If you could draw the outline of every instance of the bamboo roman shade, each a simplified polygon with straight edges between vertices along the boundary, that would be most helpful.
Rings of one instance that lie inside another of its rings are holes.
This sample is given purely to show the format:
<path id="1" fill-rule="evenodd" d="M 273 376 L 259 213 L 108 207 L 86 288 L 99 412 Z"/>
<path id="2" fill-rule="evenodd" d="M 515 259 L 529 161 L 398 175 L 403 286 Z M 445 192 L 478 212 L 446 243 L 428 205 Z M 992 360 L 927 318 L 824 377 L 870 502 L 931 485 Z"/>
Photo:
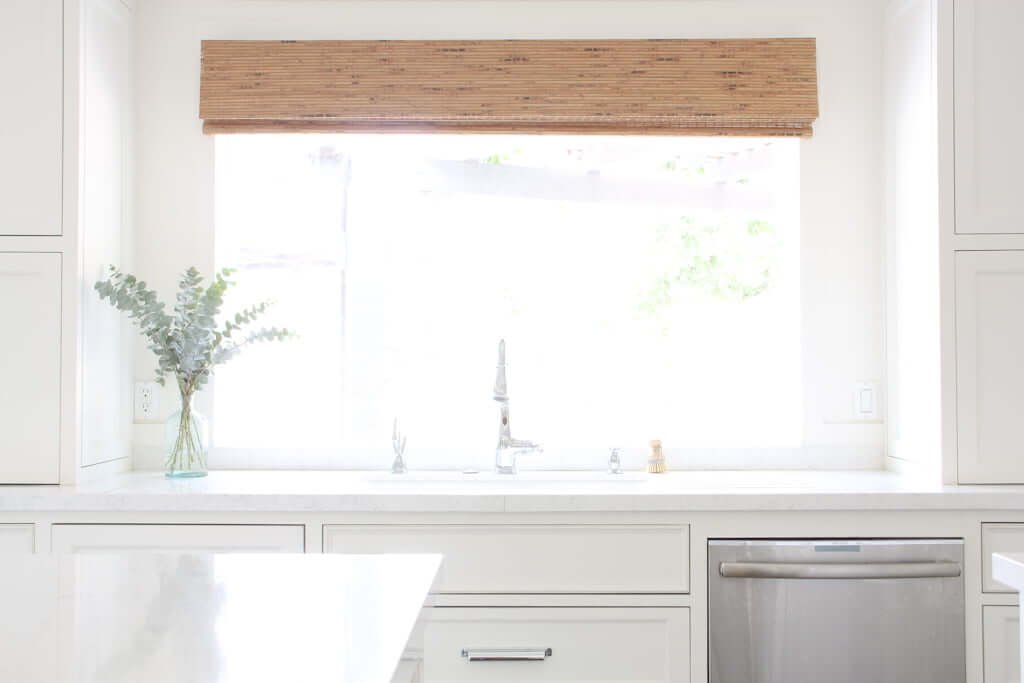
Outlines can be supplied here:
<path id="1" fill-rule="evenodd" d="M 342 132 L 347 131 L 596 133 L 809 136 L 818 113 L 815 40 L 802 38 L 714 40 L 507 40 L 479 41 L 203 41 L 200 110 L 206 133 L 261 132 Z"/>

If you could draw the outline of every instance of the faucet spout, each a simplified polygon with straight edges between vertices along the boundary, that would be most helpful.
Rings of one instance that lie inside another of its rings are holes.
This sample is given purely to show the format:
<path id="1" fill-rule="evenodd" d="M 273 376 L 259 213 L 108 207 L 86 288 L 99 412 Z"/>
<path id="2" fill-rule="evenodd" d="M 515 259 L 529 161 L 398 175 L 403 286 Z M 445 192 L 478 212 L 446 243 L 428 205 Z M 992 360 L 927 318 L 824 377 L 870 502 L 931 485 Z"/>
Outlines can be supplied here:
<path id="1" fill-rule="evenodd" d="M 539 452 L 544 451 L 538 443 L 532 441 L 513 438 L 511 433 L 509 399 L 507 385 L 505 351 L 505 341 L 501 340 L 499 344 L 496 376 L 493 394 L 493 398 L 499 405 L 499 437 L 496 452 L 496 472 L 503 474 L 515 474 L 517 470 L 517 456 L 522 453 Z"/>
<path id="2" fill-rule="evenodd" d="M 496 377 L 493 392 L 493 397 L 495 401 L 504 402 L 508 402 L 505 354 L 505 339 L 499 341 L 498 360 L 496 370 Z"/>

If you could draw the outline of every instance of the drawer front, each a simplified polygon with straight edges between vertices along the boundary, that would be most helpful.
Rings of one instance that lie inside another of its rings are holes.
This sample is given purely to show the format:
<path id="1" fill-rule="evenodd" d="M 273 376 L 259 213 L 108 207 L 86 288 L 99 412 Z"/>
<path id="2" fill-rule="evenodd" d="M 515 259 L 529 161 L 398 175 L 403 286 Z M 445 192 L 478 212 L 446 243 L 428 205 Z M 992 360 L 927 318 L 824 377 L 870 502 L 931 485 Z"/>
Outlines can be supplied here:
<path id="1" fill-rule="evenodd" d="M 983 573 L 982 580 L 983 592 L 990 593 L 1016 593 L 1016 591 L 992 578 L 992 553 L 1003 552 L 1019 553 L 1024 552 L 1024 524 L 1002 523 L 984 523 L 982 527 L 982 565 Z"/>
<path id="2" fill-rule="evenodd" d="M 30 524 L 0 524 L 0 555 L 9 554 L 30 554 L 34 552 L 34 526 Z"/>
<path id="3" fill-rule="evenodd" d="M 54 553 L 149 551 L 154 552 L 190 552 L 213 553 L 238 552 L 254 553 L 275 552 L 304 553 L 304 527 L 300 525 L 217 525 L 195 524 L 172 525 L 150 524 L 56 524 L 52 526 L 51 549 Z"/>
<path id="4" fill-rule="evenodd" d="M 600 681 L 604 683 L 684 683 L 690 679 L 689 609 L 674 608 L 434 608 L 426 633 L 425 683 L 485 682 L 506 683 L 526 681 L 569 683 L 579 681 Z M 486 656 L 489 650 L 491 657 L 538 656 L 532 661 L 470 660 L 470 656 Z"/>
<path id="5" fill-rule="evenodd" d="M 689 542 L 687 526 L 656 525 L 330 525 L 324 527 L 324 552 L 363 554 L 368 553 L 440 553 L 445 557 L 438 590 L 444 593 L 686 593 L 689 589 Z"/>
<path id="6" fill-rule="evenodd" d="M 984 683 L 1021 683 L 1020 665 L 1020 633 L 1018 608 L 1014 606 L 984 606 L 983 611 L 983 639 Z"/>

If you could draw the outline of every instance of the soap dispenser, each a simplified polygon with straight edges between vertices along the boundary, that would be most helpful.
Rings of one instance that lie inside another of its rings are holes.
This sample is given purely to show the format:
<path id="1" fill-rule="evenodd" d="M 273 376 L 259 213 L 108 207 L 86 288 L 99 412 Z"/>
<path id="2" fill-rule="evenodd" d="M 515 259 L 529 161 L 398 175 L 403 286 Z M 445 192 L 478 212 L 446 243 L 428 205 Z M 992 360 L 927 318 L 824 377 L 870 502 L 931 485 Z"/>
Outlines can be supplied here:
<path id="1" fill-rule="evenodd" d="M 662 444 L 660 440 L 653 440 L 650 442 L 651 452 L 648 460 L 647 469 L 648 473 L 657 474 L 665 473 L 667 470 L 667 466 L 662 448 Z"/>

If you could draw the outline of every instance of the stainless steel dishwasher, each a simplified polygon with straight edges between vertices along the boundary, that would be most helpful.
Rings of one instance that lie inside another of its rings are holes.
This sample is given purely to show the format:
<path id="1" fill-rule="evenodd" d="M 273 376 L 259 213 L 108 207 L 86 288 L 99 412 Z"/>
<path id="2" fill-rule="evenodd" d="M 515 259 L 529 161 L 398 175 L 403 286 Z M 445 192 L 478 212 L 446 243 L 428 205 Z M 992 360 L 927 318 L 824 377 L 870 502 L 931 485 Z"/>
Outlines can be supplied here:
<path id="1" fill-rule="evenodd" d="M 963 683 L 966 679 L 962 540 L 711 540 L 708 545 L 709 631 L 709 683 Z"/>

